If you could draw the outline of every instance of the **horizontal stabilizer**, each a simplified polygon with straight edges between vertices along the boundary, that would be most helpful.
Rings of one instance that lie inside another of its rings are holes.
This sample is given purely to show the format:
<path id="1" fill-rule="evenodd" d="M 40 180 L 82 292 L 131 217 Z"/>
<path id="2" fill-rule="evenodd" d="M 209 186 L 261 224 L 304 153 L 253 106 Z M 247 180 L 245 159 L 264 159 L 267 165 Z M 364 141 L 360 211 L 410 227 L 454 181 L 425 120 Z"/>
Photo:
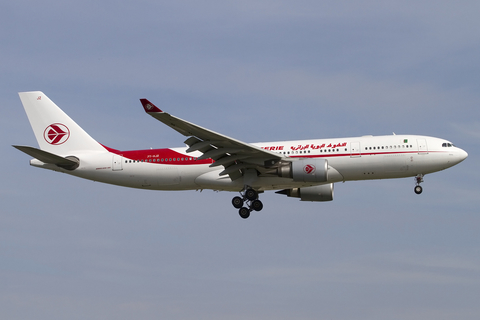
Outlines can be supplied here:
<path id="1" fill-rule="evenodd" d="M 49 164 L 53 164 L 58 166 L 67 170 L 72 170 L 76 169 L 79 165 L 79 160 L 74 157 L 69 157 L 65 158 L 33 147 L 27 146 L 20 146 L 12 145 L 17 149 L 45 163 Z"/>

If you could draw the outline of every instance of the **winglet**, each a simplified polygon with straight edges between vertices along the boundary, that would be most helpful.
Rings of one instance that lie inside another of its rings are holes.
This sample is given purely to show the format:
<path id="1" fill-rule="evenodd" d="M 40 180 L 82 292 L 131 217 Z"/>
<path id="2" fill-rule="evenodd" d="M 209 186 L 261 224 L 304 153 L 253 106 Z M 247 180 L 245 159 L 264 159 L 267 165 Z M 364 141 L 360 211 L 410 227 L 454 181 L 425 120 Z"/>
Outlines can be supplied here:
<path id="1" fill-rule="evenodd" d="M 161 110 L 148 100 L 146 99 L 140 99 L 141 103 L 145 110 L 145 112 L 149 113 L 153 113 L 158 112 L 162 113 L 163 111 Z"/>

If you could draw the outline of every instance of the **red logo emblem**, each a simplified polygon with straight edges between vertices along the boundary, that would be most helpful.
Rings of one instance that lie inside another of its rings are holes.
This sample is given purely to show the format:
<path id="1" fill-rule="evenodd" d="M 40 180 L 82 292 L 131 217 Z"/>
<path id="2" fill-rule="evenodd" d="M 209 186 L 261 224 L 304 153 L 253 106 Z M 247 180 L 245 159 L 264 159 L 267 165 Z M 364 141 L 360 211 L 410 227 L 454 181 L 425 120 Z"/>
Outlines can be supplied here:
<path id="1" fill-rule="evenodd" d="M 305 169 L 303 169 L 306 174 L 312 174 L 316 171 L 316 167 L 314 165 L 308 164 L 303 168 Z"/>
<path id="2" fill-rule="evenodd" d="M 59 123 L 54 123 L 47 127 L 44 132 L 44 139 L 50 144 L 54 145 L 58 145 L 62 144 L 67 141 L 70 135 L 69 129 L 64 125 Z"/>

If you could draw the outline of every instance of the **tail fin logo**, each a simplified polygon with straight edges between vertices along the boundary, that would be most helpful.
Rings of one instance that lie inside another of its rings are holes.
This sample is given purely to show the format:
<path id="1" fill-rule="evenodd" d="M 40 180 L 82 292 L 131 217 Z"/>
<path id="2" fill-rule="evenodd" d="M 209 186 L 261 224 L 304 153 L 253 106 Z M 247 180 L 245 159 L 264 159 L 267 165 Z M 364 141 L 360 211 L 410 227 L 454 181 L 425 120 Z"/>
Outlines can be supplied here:
<path id="1" fill-rule="evenodd" d="M 70 136 L 70 132 L 68 128 L 64 125 L 59 123 L 55 123 L 50 125 L 45 129 L 44 134 L 44 139 L 45 139 L 47 143 L 54 145 L 60 145 L 66 142 Z"/>

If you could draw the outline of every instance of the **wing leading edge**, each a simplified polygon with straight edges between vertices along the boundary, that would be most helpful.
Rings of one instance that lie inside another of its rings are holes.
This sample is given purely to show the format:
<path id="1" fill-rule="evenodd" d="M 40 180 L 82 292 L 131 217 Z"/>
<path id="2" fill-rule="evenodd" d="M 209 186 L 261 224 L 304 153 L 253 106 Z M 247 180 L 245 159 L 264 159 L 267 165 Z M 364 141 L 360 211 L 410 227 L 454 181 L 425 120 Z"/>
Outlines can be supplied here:
<path id="1" fill-rule="evenodd" d="M 161 110 L 147 99 L 140 99 L 146 113 L 170 127 L 185 136 L 189 137 L 185 142 L 189 147 L 186 152 L 200 151 L 203 154 L 198 159 L 206 159 L 210 158 L 214 160 L 210 167 L 223 166 L 224 168 L 220 175 L 229 175 L 233 181 L 243 176 L 246 169 L 256 169 L 261 174 L 267 174 L 278 166 L 284 157 L 278 154 L 215 132 L 166 113 Z"/>

